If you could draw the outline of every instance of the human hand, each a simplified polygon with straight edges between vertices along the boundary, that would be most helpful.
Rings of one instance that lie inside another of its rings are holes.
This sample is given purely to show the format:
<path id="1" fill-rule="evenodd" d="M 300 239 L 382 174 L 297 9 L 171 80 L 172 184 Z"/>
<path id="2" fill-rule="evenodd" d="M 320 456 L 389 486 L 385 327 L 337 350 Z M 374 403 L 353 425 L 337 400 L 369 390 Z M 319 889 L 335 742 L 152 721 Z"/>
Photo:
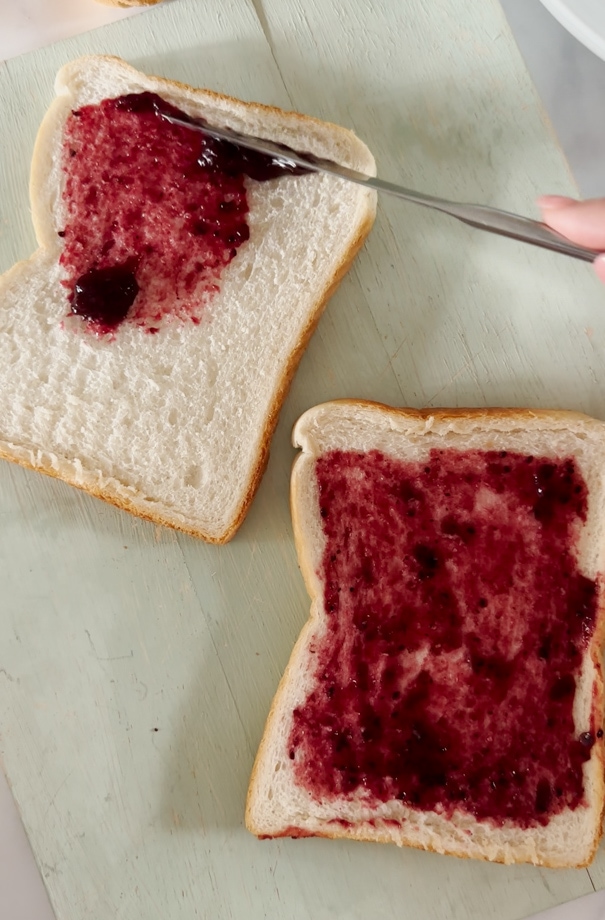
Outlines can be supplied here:
<path id="1" fill-rule="evenodd" d="M 600 279 L 605 283 L 605 199 L 591 199 L 583 201 L 577 201 L 571 198 L 559 196 L 544 196 L 538 199 L 538 204 L 542 212 L 543 221 L 554 230 L 577 244 L 602 251 L 593 264 L 596 272 Z"/>

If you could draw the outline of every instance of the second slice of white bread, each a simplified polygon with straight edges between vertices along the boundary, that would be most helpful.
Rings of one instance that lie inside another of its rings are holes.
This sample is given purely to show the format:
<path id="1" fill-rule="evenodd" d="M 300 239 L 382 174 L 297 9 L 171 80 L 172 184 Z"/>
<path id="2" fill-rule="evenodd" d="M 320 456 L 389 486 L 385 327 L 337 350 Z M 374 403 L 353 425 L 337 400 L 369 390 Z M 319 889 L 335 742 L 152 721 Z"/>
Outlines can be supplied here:
<path id="1" fill-rule="evenodd" d="M 583 866 L 594 857 L 600 836 L 605 795 L 603 738 L 597 739 L 583 768 L 586 805 L 558 813 L 544 826 L 524 828 L 507 821 L 500 827 L 457 808 L 451 817 L 438 812 L 415 809 L 395 800 L 372 805 L 359 792 L 322 801 L 297 783 L 289 753 L 289 738 L 294 710 L 303 705 L 314 685 L 314 643 L 323 635 L 326 623 L 321 572 L 325 540 L 320 513 L 315 461 L 330 450 L 366 452 L 376 450 L 391 458 L 407 461 L 424 461 L 432 448 L 509 451 L 533 456 L 574 459 L 588 489 L 588 512 L 576 546 L 579 569 L 588 579 L 602 578 L 605 559 L 605 424 L 577 413 L 519 410 L 425 410 L 393 409 L 375 404 L 342 400 L 324 404 L 307 411 L 294 426 L 293 443 L 303 450 L 294 463 L 291 485 L 292 516 L 299 561 L 312 602 L 310 618 L 299 637 L 273 703 L 252 774 L 246 812 L 247 828 L 260 837 L 299 836 L 340 837 L 418 847 L 441 853 L 508 863 L 526 862 L 553 867 Z M 586 650 L 574 700 L 573 717 L 579 732 L 589 723 L 592 712 L 601 720 L 603 704 L 601 653 L 604 611 L 600 581 L 596 628 Z"/>
<path id="2" fill-rule="evenodd" d="M 282 178 L 265 183 L 248 182 L 250 237 L 223 273 L 221 285 L 198 326 L 174 320 L 154 336 L 124 322 L 112 341 L 63 327 L 69 309 L 59 261 L 64 222 L 61 157 L 64 123 L 71 110 L 128 93 L 152 91 L 192 116 L 279 142 L 372 174 L 376 167 L 368 148 L 349 130 L 297 114 L 249 103 L 139 73 L 120 59 L 90 56 L 63 66 L 56 79 L 57 96 L 40 128 L 32 162 L 31 205 L 39 250 L 0 278 L 0 456 L 57 477 L 132 512 L 214 542 L 226 542 L 240 525 L 267 463 L 270 438 L 293 373 L 325 305 L 373 225 L 376 194 L 349 183 L 317 174 Z"/>

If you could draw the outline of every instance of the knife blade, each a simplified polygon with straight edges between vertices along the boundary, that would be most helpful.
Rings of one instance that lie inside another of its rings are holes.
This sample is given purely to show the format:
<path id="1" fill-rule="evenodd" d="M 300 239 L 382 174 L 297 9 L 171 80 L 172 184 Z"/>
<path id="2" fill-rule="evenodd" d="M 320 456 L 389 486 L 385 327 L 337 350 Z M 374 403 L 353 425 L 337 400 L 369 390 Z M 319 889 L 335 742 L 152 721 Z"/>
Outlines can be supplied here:
<path id="1" fill-rule="evenodd" d="M 287 146 L 237 132 L 230 129 L 184 119 L 162 112 L 160 116 L 170 123 L 197 131 L 211 138 L 245 148 L 270 157 L 274 164 L 283 166 L 285 173 L 296 168 L 311 172 L 325 173 L 399 198 L 415 204 L 441 212 L 477 229 L 513 239 L 588 262 L 593 262 L 599 251 L 576 245 L 551 229 L 542 222 L 484 205 L 456 202 L 419 192 L 346 167 L 329 160 L 298 152 Z"/>

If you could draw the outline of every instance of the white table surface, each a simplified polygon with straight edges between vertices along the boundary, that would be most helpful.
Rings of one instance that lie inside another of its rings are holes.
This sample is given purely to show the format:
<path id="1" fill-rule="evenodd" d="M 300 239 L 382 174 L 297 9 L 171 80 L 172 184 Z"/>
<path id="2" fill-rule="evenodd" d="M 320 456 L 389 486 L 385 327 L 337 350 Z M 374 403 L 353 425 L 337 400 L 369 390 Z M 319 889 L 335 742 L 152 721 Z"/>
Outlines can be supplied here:
<path id="1" fill-rule="evenodd" d="M 605 121 L 600 113 L 605 92 L 605 63 L 594 56 L 564 31 L 536 0 L 501 0 L 502 4 L 527 65 L 547 109 L 583 196 L 605 195 Z M 47 0 L 0 0 L 0 20 L 4 24 L 0 41 L 0 60 L 64 37 L 71 31 L 84 31 L 128 14 L 97 5 L 91 0 L 62 0 L 49 5 Z M 52 920 L 53 916 L 40 874 L 35 865 L 10 793 L 0 769 L 0 920 Z M 576 903 L 573 908 L 560 908 L 539 917 L 555 920 L 592 920 L 605 917 L 605 895 L 601 893 Z M 557 189 L 544 188 L 544 192 L 557 193 Z"/>

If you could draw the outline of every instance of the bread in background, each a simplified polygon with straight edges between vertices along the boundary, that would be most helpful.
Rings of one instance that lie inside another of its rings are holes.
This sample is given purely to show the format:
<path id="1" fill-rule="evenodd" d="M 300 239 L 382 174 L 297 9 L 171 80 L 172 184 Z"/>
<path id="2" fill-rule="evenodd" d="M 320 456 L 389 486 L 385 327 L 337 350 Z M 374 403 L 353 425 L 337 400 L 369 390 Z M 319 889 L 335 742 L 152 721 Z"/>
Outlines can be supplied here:
<path id="1" fill-rule="evenodd" d="M 105 5 L 109 5 L 126 8 L 126 7 L 155 5 L 162 0 L 98 0 L 96 1 Z"/>

